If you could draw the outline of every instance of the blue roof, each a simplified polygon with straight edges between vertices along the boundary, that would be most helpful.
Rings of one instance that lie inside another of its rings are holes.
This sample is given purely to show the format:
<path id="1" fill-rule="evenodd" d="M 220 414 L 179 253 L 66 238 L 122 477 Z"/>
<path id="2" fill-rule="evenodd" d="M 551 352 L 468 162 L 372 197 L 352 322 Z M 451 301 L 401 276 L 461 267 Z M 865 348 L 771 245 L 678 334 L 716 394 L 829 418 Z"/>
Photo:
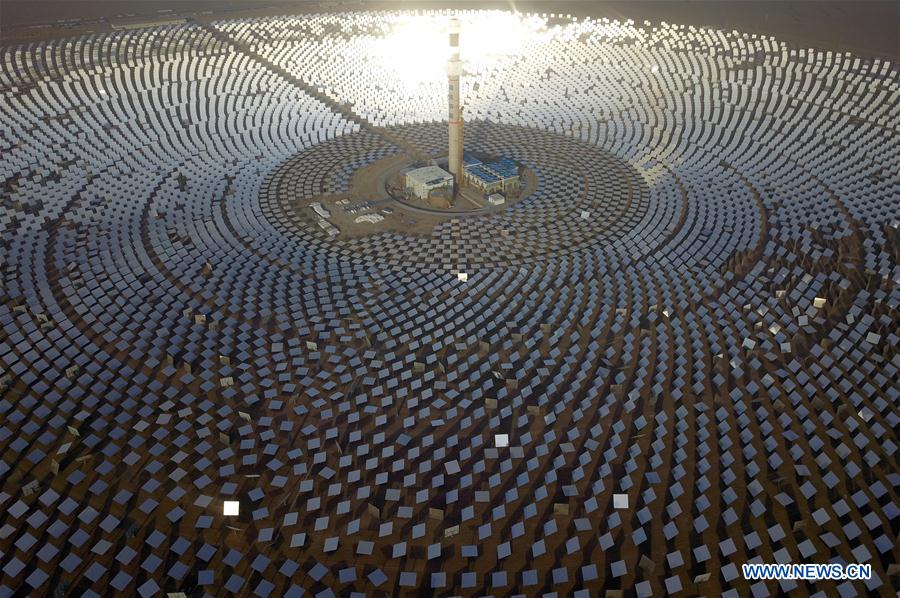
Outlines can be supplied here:
<path id="1" fill-rule="evenodd" d="M 463 162 L 465 167 L 481 164 L 481 160 L 480 160 L 471 154 L 466 152 L 464 152 L 463 158 Z"/>
<path id="2" fill-rule="evenodd" d="M 471 166 L 468 170 L 472 175 L 481 180 L 488 183 L 498 181 L 499 177 L 480 166 L 476 165 L 475 166 Z"/>
<path id="3" fill-rule="evenodd" d="M 518 176 L 518 167 L 515 162 L 508 158 L 502 158 L 498 161 L 483 164 L 479 162 L 465 165 L 465 169 L 473 176 L 482 181 L 489 183 Z M 464 161 L 467 157 L 472 159 L 477 160 L 471 156 L 464 154 Z"/>
<path id="4" fill-rule="evenodd" d="M 483 167 L 495 173 L 502 178 L 510 178 L 518 175 L 518 170 L 515 164 L 509 160 L 499 160 L 501 161 L 484 164 Z"/>

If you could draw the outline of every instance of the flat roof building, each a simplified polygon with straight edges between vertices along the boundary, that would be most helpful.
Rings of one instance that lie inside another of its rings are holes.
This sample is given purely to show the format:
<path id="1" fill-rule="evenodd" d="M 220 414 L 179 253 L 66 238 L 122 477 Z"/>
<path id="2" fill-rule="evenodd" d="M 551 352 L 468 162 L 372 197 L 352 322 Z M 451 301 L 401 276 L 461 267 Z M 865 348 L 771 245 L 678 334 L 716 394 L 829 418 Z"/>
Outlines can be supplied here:
<path id="1" fill-rule="evenodd" d="M 431 165 L 411 170 L 405 174 L 405 184 L 407 189 L 420 199 L 426 199 L 436 190 L 448 188 L 452 190 L 453 184 L 453 177 L 450 173 L 435 165 Z"/>
<path id="2" fill-rule="evenodd" d="M 480 159 L 468 152 L 464 152 L 463 157 L 463 164 L 465 168 L 467 168 L 474 165 L 478 165 L 482 163 Z"/>
<path id="3" fill-rule="evenodd" d="M 314 210 L 318 216 L 324 219 L 327 219 L 331 217 L 330 213 L 320 202 L 315 202 L 309 205 Z"/>
<path id="4" fill-rule="evenodd" d="M 465 180 L 469 184 L 488 194 L 500 191 L 507 191 L 519 188 L 520 182 L 518 167 L 515 162 L 508 158 L 502 158 L 494 162 L 485 163 L 475 162 L 465 168 Z"/>

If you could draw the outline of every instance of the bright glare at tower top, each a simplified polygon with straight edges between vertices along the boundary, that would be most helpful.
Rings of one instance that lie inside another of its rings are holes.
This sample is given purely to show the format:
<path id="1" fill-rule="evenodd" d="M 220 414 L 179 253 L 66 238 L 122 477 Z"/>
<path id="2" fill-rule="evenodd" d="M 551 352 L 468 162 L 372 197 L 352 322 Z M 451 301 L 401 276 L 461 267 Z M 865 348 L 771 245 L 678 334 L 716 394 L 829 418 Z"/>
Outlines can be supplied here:
<path id="1" fill-rule="evenodd" d="M 540 17 L 500 11 L 493 12 L 481 11 L 474 14 L 435 15 L 431 16 L 417 15 L 403 19 L 376 41 L 376 52 L 386 69 L 397 73 L 397 80 L 411 87 L 444 79 L 446 62 L 449 56 L 447 33 L 451 19 L 456 17 L 465 33 L 465 41 L 460 48 L 460 57 L 468 71 L 478 68 L 478 63 L 484 60 L 492 60 L 519 53 L 529 42 L 539 40 L 541 32 L 546 30 L 546 20 Z"/>

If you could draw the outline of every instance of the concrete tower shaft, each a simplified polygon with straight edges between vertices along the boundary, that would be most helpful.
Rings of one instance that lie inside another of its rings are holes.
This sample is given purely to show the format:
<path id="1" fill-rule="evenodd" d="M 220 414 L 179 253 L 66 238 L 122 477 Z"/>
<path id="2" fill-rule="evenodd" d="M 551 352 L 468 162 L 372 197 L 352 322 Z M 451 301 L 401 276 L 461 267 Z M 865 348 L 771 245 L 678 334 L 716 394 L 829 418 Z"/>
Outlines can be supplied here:
<path id="1" fill-rule="evenodd" d="M 460 25 L 458 19 L 451 19 L 449 30 L 450 54 L 447 67 L 448 74 L 449 100 L 448 136 L 449 142 L 448 154 L 449 158 L 448 169 L 453 174 L 457 187 L 462 183 L 463 167 L 463 121 L 460 103 L 460 79 L 462 68 L 459 53 L 459 37 Z"/>

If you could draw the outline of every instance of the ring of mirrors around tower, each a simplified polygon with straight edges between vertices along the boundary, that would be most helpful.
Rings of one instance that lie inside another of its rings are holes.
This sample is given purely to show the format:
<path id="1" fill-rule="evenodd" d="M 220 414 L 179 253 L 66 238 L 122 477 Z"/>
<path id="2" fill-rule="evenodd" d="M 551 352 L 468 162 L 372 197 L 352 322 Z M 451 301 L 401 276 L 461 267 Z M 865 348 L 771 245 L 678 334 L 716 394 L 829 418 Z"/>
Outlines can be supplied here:
<path id="1" fill-rule="evenodd" d="M 0 48 L 0 299 L 0 594 L 47 594 L 55 584 L 80 594 L 154 595 L 196 586 L 243 595 L 492 593 L 515 587 L 579 596 L 622 587 L 644 594 L 747 595 L 739 564 L 758 558 L 787 562 L 871 562 L 875 576 L 862 584 L 836 584 L 841 595 L 886 591 L 897 555 L 897 312 L 900 80 L 892 63 L 833 51 L 798 49 L 766 36 L 674 25 L 461 11 L 463 49 L 481 22 L 511 35 L 482 35 L 496 51 L 467 59 L 464 81 L 466 152 L 487 163 L 511 161 L 522 186 L 499 203 L 471 205 L 410 198 L 400 177 L 448 154 L 446 75 L 438 56 L 433 71 L 405 67 L 425 52 L 395 52 L 386 44 L 398 30 L 423 46 L 448 13 L 354 12 L 188 22 Z M 755 595 L 796 589 L 788 581 L 753 586 Z"/>

